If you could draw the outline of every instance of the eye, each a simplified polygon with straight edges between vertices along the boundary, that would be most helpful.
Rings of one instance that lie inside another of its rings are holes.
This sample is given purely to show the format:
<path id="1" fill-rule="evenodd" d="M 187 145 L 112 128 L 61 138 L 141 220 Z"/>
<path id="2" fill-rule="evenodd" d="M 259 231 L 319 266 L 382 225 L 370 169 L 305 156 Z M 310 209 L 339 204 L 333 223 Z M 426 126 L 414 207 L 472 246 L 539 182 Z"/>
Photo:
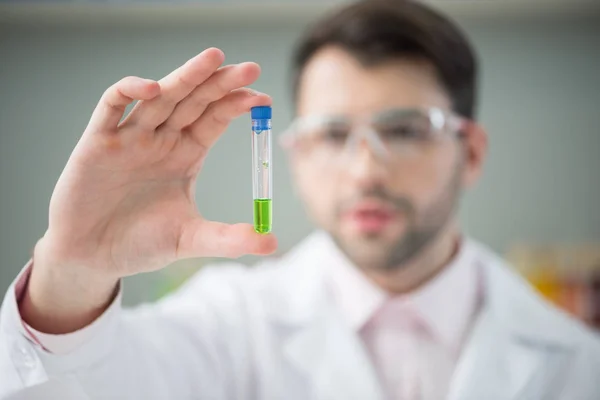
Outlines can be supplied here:
<path id="1" fill-rule="evenodd" d="M 324 141 L 329 144 L 339 145 L 343 145 L 346 141 L 350 130 L 347 125 L 339 123 L 331 123 L 322 127 L 322 131 L 321 134 Z"/>
<path id="2" fill-rule="evenodd" d="M 421 121 L 401 121 L 399 122 L 378 127 L 379 133 L 384 137 L 390 139 L 407 139 L 424 140 L 429 138 L 431 130 L 429 124 Z"/>
<path id="3" fill-rule="evenodd" d="M 383 138 L 403 140 L 403 139 L 418 140 L 424 140 L 430 137 L 432 130 L 430 121 L 426 116 L 416 112 L 398 112 L 394 113 L 388 113 L 385 118 L 381 118 L 376 124 L 376 128 Z"/>
<path id="4" fill-rule="evenodd" d="M 382 127 L 379 130 L 382 135 L 386 137 L 394 139 L 395 138 L 401 139 L 406 138 L 413 138 L 417 139 L 422 137 L 424 134 L 424 130 L 419 128 L 415 126 L 404 124 L 399 124 L 390 126 Z"/>

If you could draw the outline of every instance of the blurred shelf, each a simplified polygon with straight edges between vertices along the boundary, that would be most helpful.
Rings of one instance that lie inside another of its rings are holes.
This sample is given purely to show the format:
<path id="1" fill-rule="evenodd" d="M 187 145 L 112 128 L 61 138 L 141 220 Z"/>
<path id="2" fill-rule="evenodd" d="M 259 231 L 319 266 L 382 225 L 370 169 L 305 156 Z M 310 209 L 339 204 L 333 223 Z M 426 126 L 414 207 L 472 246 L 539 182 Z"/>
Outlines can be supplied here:
<path id="1" fill-rule="evenodd" d="M 565 244 L 540 244 L 522 243 L 515 245 L 507 252 L 506 257 L 516 269 L 520 273 L 546 298 L 565 311 L 587 323 L 600 331 L 600 243 L 593 243 Z"/>
<path id="2" fill-rule="evenodd" d="M 198 24 L 209 25 L 232 23 L 243 25 L 278 25 L 294 23 L 303 24 L 336 6 L 350 2 L 349 0 L 293 0 L 267 1 L 261 0 L 189 1 L 75 1 L 59 0 L 34 1 L 26 0 L 14 1 L 0 0 L 0 26 L 22 25 L 31 27 L 54 26 L 129 26 L 133 25 L 152 26 L 193 26 Z M 422 0 L 455 18 L 483 20 L 513 18 L 556 18 L 600 16 L 600 1 L 596 0 Z"/>

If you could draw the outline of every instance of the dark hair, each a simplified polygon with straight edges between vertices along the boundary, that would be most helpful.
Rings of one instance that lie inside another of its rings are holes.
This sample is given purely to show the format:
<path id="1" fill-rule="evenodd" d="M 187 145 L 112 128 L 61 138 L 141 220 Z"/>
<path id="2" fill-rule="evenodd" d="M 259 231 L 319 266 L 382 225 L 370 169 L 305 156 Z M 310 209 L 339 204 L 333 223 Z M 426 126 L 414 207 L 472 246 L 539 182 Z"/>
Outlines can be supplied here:
<path id="1" fill-rule="evenodd" d="M 453 104 L 455 112 L 469 118 L 474 118 L 476 99 L 477 59 L 466 37 L 453 22 L 417 1 L 401 0 L 363 0 L 346 7 L 320 20 L 308 30 L 300 41 L 293 57 L 293 90 L 294 98 L 298 96 L 299 83 L 305 66 L 318 51 L 327 45 L 337 45 L 350 53 L 365 66 L 377 65 L 396 58 L 409 58 L 422 59 L 429 62 L 433 65 Z"/>

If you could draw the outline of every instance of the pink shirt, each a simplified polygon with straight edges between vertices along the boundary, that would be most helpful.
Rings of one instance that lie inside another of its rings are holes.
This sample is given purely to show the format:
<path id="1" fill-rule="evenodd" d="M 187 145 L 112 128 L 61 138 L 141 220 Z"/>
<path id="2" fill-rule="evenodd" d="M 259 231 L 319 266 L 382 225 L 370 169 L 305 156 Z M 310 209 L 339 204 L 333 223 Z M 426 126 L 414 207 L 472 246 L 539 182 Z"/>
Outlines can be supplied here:
<path id="1" fill-rule="evenodd" d="M 384 390 L 392 400 L 438 400 L 445 397 L 463 341 L 476 312 L 478 300 L 478 274 L 473 252 L 468 241 L 464 241 L 455 257 L 437 276 L 415 291 L 406 295 L 391 297 L 380 288 L 371 282 L 340 253 L 331 258 L 329 280 L 335 300 L 346 322 L 361 338 L 377 372 Z"/>

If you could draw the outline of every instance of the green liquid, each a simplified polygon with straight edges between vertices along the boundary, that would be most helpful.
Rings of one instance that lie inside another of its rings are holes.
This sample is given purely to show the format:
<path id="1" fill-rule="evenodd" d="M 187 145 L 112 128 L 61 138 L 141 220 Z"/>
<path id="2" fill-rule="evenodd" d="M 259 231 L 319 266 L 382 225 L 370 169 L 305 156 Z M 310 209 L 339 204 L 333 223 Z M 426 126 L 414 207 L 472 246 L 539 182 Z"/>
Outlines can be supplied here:
<path id="1" fill-rule="evenodd" d="M 256 232 L 263 234 L 270 233 L 272 226 L 271 227 L 272 220 L 272 199 L 254 199 L 254 227 Z"/>

